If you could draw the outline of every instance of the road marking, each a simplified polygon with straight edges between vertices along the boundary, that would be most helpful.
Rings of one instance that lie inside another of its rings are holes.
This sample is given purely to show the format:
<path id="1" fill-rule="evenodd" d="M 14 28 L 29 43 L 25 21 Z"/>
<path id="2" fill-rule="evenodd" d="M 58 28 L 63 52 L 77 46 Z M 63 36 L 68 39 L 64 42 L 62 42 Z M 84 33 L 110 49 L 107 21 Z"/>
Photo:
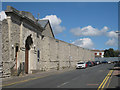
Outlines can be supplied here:
<path id="1" fill-rule="evenodd" d="M 65 72 L 56 72 L 53 74 L 54 73 L 43 76 L 33 78 L 24 80 L 22 81 L 15 82 L 7 84 L 1 85 L 0 86 L 1 87 L 9 86 L 12 85 L 21 83 L 33 80 L 43 78 L 48 76 L 53 75 L 64 73 Z"/>
<path id="2" fill-rule="evenodd" d="M 107 77 L 107 75 L 105 78 L 98 88 L 98 90 L 99 90 L 102 85 L 105 81 Z M 110 72 L 109 70 L 109 72 L 108 75 Z"/>
<path id="3" fill-rule="evenodd" d="M 108 73 L 108 77 L 104 84 L 103 83 L 102 90 L 104 88 L 110 77 L 113 71 L 112 69 L 109 75 Z"/>
<path id="4" fill-rule="evenodd" d="M 103 89 L 108 80 L 113 71 L 114 70 L 110 70 L 109 72 L 103 81 L 98 88 L 98 90 L 102 87 Z"/>
<path id="5" fill-rule="evenodd" d="M 56 87 L 60 87 L 64 85 L 69 83 L 70 82 L 66 82 L 62 84 Z"/>
<path id="6" fill-rule="evenodd" d="M 3 85 L 0 85 L 0 87 L 3 87 L 12 85 L 24 82 L 27 82 L 28 81 L 37 79 L 49 76 L 50 75 L 46 75 L 46 76 L 37 77 L 29 79 L 28 79 L 21 81 L 16 82 Z"/>
<path id="7" fill-rule="evenodd" d="M 107 89 L 109 85 L 111 80 L 112 76 L 111 76 L 109 81 L 106 87 Z"/>
<path id="8" fill-rule="evenodd" d="M 101 88 L 103 89 L 106 84 L 107 80 L 108 82 L 109 76 L 107 76 L 107 78 Z"/>

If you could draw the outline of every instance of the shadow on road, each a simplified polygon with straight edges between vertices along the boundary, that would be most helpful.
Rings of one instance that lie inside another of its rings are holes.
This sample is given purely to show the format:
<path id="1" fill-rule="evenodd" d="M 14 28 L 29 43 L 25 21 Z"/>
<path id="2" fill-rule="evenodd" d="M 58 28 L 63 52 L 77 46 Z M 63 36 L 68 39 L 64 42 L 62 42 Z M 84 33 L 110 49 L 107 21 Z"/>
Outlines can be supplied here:
<path id="1" fill-rule="evenodd" d="M 109 70 L 120 70 L 120 68 L 109 68 Z"/>
<path id="2" fill-rule="evenodd" d="M 120 70 L 120 61 L 118 64 L 117 62 L 114 66 L 114 68 L 109 68 L 109 70 Z"/>
<path id="3" fill-rule="evenodd" d="M 120 86 L 115 87 L 117 88 L 108 88 L 102 90 L 120 90 Z"/>
<path id="4" fill-rule="evenodd" d="M 120 77 L 120 73 L 119 75 L 115 75 L 115 76 Z"/>

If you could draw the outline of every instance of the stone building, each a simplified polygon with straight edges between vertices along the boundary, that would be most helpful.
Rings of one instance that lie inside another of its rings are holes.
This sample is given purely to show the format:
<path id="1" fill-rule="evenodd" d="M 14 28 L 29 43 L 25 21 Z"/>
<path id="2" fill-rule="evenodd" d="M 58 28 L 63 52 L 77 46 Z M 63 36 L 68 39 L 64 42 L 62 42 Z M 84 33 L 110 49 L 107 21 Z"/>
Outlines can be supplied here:
<path id="1" fill-rule="evenodd" d="M 24 74 L 24 73 L 28 74 L 29 73 L 33 73 L 37 71 L 46 71 L 52 69 L 57 69 L 57 70 L 71 67 L 75 67 L 76 63 L 80 61 L 83 61 L 94 60 L 94 53 L 90 50 L 76 46 L 72 44 L 71 44 L 55 39 L 49 20 L 36 20 L 33 15 L 29 12 L 21 11 L 19 11 L 14 8 L 10 6 L 8 6 L 6 11 L 5 12 L 7 16 L 7 18 L 2 21 L 2 56 L 3 72 L 3 76 L 7 76 Z"/>

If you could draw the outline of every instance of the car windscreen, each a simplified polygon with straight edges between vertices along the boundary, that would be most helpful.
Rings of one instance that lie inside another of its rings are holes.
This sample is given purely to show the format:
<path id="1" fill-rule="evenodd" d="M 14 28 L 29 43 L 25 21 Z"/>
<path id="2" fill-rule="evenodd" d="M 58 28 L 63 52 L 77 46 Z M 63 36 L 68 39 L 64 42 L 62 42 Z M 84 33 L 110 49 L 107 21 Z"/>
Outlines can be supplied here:
<path id="1" fill-rule="evenodd" d="M 76 63 L 79 64 L 85 64 L 83 63 Z"/>
<path id="2" fill-rule="evenodd" d="M 92 62 L 87 62 L 87 64 L 88 64 Z"/>

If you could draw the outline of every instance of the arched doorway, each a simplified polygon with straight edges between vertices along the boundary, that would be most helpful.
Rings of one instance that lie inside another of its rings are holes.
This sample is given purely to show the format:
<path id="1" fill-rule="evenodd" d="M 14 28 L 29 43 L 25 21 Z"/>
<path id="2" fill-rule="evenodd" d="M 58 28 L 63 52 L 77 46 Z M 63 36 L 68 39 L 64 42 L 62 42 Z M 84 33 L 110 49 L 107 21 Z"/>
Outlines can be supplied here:
<path id="1" fill-rule="evenodd" d="M 25 73 L 28 74 L 28 70 L 29 68 L 28 69 L 29 65 L 29 51 L 33 43 L 33 41 L 31 35 L 32 37 L 31 33 L 27 38 L 25 42 Z"/>

